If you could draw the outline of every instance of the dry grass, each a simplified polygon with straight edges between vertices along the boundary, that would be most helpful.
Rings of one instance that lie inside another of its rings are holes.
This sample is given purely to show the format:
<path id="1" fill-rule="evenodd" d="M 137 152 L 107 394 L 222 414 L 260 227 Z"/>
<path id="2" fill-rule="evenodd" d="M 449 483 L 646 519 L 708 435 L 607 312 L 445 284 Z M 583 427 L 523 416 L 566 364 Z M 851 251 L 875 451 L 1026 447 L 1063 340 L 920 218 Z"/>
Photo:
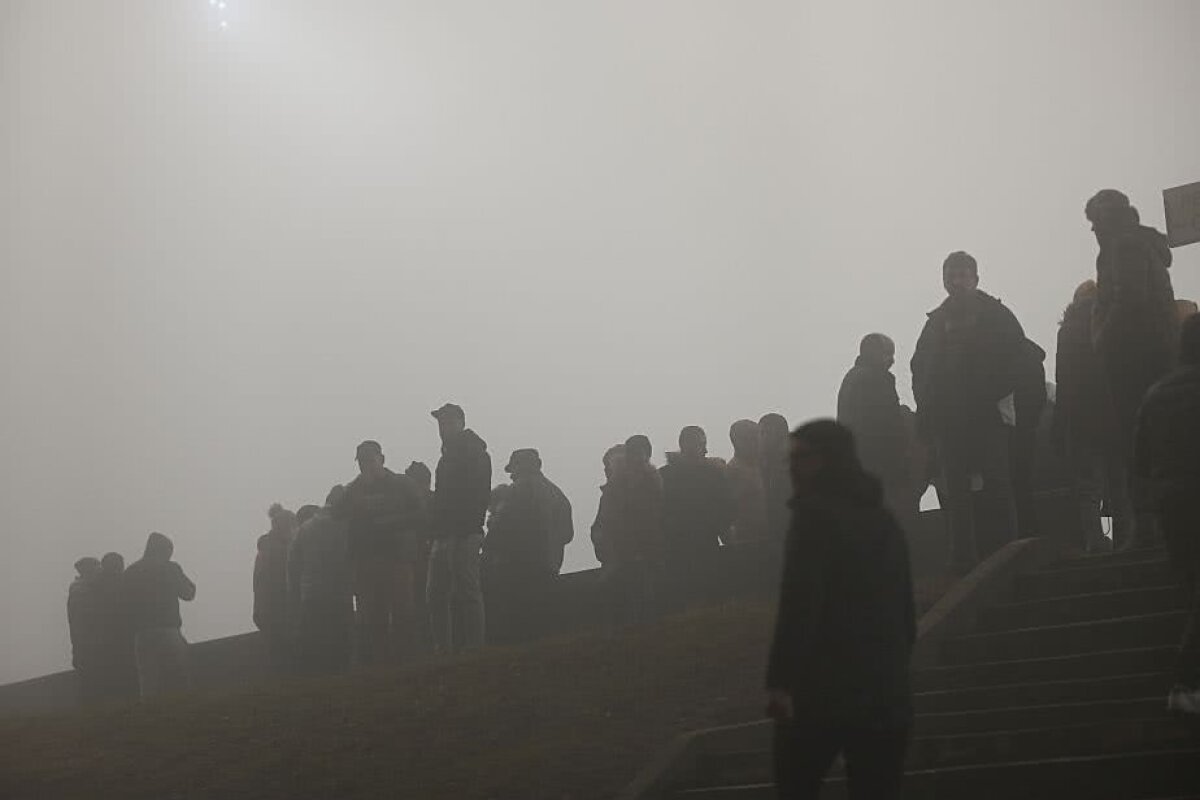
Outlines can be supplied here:
<path id="1" fill-rule="evenodd" d="M 184 697 L 142 705 L 56 717 L 0 721 L 0 797 L 25 799 L 116 798 L 163 800 L 170 798 L 494 798 L 576 800 L 611 797 L 673 736 L 694 728 L 752 720 L 759 716 L 763 664 L 774 610 L 765 604 L 746 603 L 703 610 L 626 632 L 582 634 L 512 649 L 496 649 L 401 670 L 271 687 L 248 693 Z"/>

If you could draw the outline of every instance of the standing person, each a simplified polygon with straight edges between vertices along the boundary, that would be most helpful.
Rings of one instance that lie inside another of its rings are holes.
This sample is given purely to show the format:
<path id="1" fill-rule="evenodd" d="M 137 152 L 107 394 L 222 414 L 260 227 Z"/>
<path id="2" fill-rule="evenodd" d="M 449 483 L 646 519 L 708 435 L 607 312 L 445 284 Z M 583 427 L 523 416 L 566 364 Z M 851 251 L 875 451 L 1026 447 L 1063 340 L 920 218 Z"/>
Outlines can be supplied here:
<path id="1" fill-rule="evenodd" d="M 427 590 L 428 574 L 432 544 L 431 519 L 433 506 L 432 473 L 429 467 L 424 462 L 412 461 L 404 473 L 415 487 L 420 504 L 422 525 L 415 533 L 416 556 L 414 564 L 414 596 L 416 615 L 417 634 L 421 652 L 428 652 L 432 647 Z"/>
<path id="2" fill-rule="evenodd" d="M 1103 366 L 1115 414 L 1117 457 L 1126 472 L 1131 459 L 1135 418 L 1147 390 L 1170 370 L 1177 342 L 1178 318 L 1169 270 L 1173 258 L 1163 233 L 1140 224 L 1139 214 L 1122 192 L 1109 189 L 1097 193 L 1086 204 L 1085 211 L 1099 246 L 1096 264 L 1097 295 L 1093 313 L 1092 332 L 1094 346 Z M 1155 539 L 1153 515 L 1136 514 L 1128 542 L 1152 545 Z"/>
<path id="3" fill-rule="evenodd" d="M 595 518 L 590 529 L 590 535 L 596 559 L 603 567 L 613 562 L 614 547 L 610 537 L 616 518 L 616 499 L 617 491 L 613 489 L 616 474 L 623 465 L 625 450 L 624 444 L 618 444 L 611 447 L 606 451 L 602 459 L 605 481 L 600 488 L 601 494 Z"/>
<path id="4" fill-rule="evenodd" d="M 758 423 L 760 436 L 761 466 L 767 509 L 767 535 L 774 541 L 783 542 L 790 524 L 791 483 L 788 466 L 789 428 L 787 420 L 782 414 L 771 412 L 762 416 Z"/>
<path id="5" fill-rule="evenodd" d="M 1156 517 L 1164 536 L 1172 563 L 1183 577 L 1191 599 L 1191 615 L 1183 637 L 1169 704 L 1171 710 L 1191 714 L 1200 714 L 1200 507 L 1196 499 L 1200 492 L 1200 315 L 1192 315 L 1182 325 L 1179 347 L 1179 367 L 1150 389 L 1138 414 L 1134 451 L 1134 486 L 1139 487 L 1136 502 Z"/>
<path id="6" fill-rule="evenodd" d="M 156 695 L 188 690 L 190 683 L 188 663 L 188 644 L 181 631 L 182 623 L 178 601 L 192 601 L 196 593 L 195 585 L 172 558 L 174 547 L 170 539 L 161 533 L 153 532 L 148 537 L 143 557 L 128 568 L 124 576 L 124 594 L 135 637 L 135 651 L 141 697 L 145 699 Z"/>
<path id="7" fill-rule="evenodd" d="M 491 492 L 492 466 L 486 443 L 473 431 L 467 428 L 463 408 L 449 402 L 431 413 L 438 423 L 443 451 L 436 467 L 432 522 L 433 544 L 430 558 L 427 591 L 434 647 L 440 654 L 478 648 L 484 643 L 485 613 L 480 572 L 483 527 Z"/>
<path id="8" fill-rule="evenodd" d="M 804 424 L 794 433 L 791 460 L 796 496 L 787 544 L 780 603 L 767 674 L 768 714 L 775 719 L 775 772 L 780 798 L 817 798 L 825 775 L 838 753 L 844 754 L 850 797 L 883 800 L 899 798 L 913 712 L 909 668 L 916 626 L 909 558 L 904 534 L 883 504 L 882 487 L 859 465 L 850 431 L 829 419 Z"/>
<path id="9" fill-rule="evenodd" d="M 1014 395 L 1015 425 L 1010 428 L 1010 470 L 1017 530 L 1021 537 L 1035 537 L 1040 535 L 1033 487 L 1037 458 L 1038 432 L 1043 413 L 1048 402 L 1044 363 L 1046 352 L 1030 339 L 1025 339 L 1022 346 L 1022 354 L 1019 360 Z"/>
<path id="10" fill-rule="evenodd" d="M 77 574 L 68 590 L 67 611 L 69 632 L 72 649 L 72 664 L 77 678 L 80 700 L 85 703 L 91 703 L 102 698 L 102 678 L 104 647 L 102 608 L 99 587 L 101 564 L 95 557 L 83 557 L 73 564 Z"/>
<path id="11" fill-rule="evenodd" d="M 382 448 L 376 440 L 365 440 L 357 446 L 355 456 L 360 474 L 347 486 L 344 499 L 348 529 L 348 549 L 353 572 L 354 593 L 357 601 L 360 659 L 363 664 L 379 664 L 395 657 L 403 658 L 409 655 L 415 640 L 415 609 L 414 590 L 415 532 L 421 527 L 421 507 L 417 491 L 408 478 L 387 469 Z"/>
<path id="12" fill-rule="evenodd" d="M 560 489 L 544 475 L 540 455 L 536 449 L 520 449 L 513 452 L 504 470 L 512 477 L 512 484 L 502 493 L 489 521 L 484 547 L 485 582 L 488 613 L 488 640 L 496 643 L 509 644 L 536 638 L 546 630 L 546 613 L 554 579 L 561 567 L 564 546 L 574 537 L 570 503 Z"/>
<path id="13" fill-rule="evenodd" d="M 290 598 L 290 617 L 296 622 L 297 666 L 303 674 L 334 674 L 346 671 L 350 663 L 353 621 L 352 575 L 348 555 L 348 536 L 346 488 L 337 484 L 328 493 L 325 504 L 300 526 L 290 546 L 288 557 L 288 587 Z"/>
<path id="14" fill-rule="evenodd" d="M 979 290 L 979 268 L 972 255 L 960 251 L 948 255 L 942 268 L 946 300 L 929 315 L 912 356 L 911 367 L 919 434 L 935 449 L 941 469 L 950 541 L 950 567 L 961 574 L 971 570 L 983 556 L 1015 538 L 1015 520 L 1009 463 L 1009 428 L 1015 420 L 1013 398 L 1025 334 L 1015 316 L 1000 301 Z M 978 515 L 973 491 L 980 487 L 991 515 Z M 983 523 L 992 522 L 990 531 Z"/>
<path id="15" fill-rule="evenodd" d="M 295 530 L 295 516 L 278 503 L 273 503 L 267 511 L 271 529 L 257 539 L 257 551 L 253 574 L 253 620 L 266 642 L 269 666 L 274 673 L 286 672 L 290 664 L 290 643 L 291 625 L 288 618 L 287 568 L 288 552 Z"/>
<path id="16" fill-rule="evenodd" d="M 895 377 L 891 370 L 895 361 L 895 344 L 889 337 L 880 333 L 870 333 L 861 340 L 857 359 L 842 381 L 837 400 L 837 420 L 854 434 L 860 459 L 864 469 L 882 481 L 886 504 L 901 522 L 904 529 L 910 532 L 915 524 L 919 499 L 912 488 L 910 449 L 904 416 L 895 385 Z"/>
<path id="17" fill-rule="evenodd" d="M 139 692 L 135 654 L 134 634 L 131 622 L 123 601 L 123 592 L 125 565 L 123 556 L 115 552 L 108 552 L 100 559 L 101 569 L 97 584 L 101 613 L 101 624 L 103 632 L 102 653 L 102 693 L 106 698 L 125 699 L 135 698 Z"/>
<path id="18" fill-rule="evenodd" d="M 617 625 L 643 622 L 649 619 L 656 611 L 658 573 L 662 565 L 664 546 L 662 524 L 663 487 L 660 475 L 651 463 L 652 447 L 648 438 L 641 434 L 628 437 L 620 456 L 612 460 L 612 474 L 605 486 L 601 512 L 592 535 L 603 543 L 606 556 L 603 560 L 605 582 L 610 598 L 614 621 Z"/>
<path id="19" fill-rule="evenodd" d="M 765 541 L 768 528 L 766 490 L 761 469 L 760 446 L 761 442 L 758 424 L 748 419 L 742 419 L 732 424 L 729 435 L 734 451 L 733 457 L 726 466 L 726 471 L 736 504 L 736 514 L 731 529 L 730 539 L 732 543 L 739 544 Z"/>
<path id="20" fill-rule="evenodd" d="M 736 510 L 723 459 L 707 456 L 707 439 L 704 430 L 696 425 L 681 429 L 678 439 L 679 451 L 666 454 L 666 465 L 659 470 L 663 495 L 663 527 L 665 542 L 664 569 L 673 605 L 686 606 L 711 594 L 717 575 L 717 561 L 721 543 L 727 539 Z"/>
<path id="21" fill-rule="evenodd" d="M 1092 345 L 1091 323 L 1096 295 L 1096 283 L 1087 279 L 1076 288 L 1072 301 L 1064 311 L 1057 337 L 1055 377 L 1056 391 L 1051 432 L 1051 438 L 1069 473 L 1083 539 L 1081 543 L 1088 553 L 1104 552 L 1110 546 L 1103 532 L 1101 511 L 1106 499 L 1113 519 L 1114 545 L 1124 545 L 1131 530 L 1132 514 L 1126 478 L 1119 459 L 1115 458 L 1115 421 L 1103 368 Z"/>

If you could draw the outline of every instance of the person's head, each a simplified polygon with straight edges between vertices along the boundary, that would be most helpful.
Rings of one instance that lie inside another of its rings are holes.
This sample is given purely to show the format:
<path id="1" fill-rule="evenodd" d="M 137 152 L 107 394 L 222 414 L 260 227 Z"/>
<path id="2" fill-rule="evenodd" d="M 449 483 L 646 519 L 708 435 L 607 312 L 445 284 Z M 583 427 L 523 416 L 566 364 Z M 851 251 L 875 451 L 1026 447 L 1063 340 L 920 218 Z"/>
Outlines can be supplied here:
<path id="1" fill-rule="evenodd" d="M 678 438 L 679 450 L 682 457 L 689 459 L 703 459 L 707 454 L 707 439 L 705 431 L 700 426 L 689 425 L 682 429 Z"/>
<path id="2" fill-rule="evenodd" d="M 430 413 L 437 421 L 439 429 L 439 434 L 443 442 L 453 438 L 464 431 L 466 427 L 464 410 L 459 405 L 448 403 Z"/>
<path id="3" fill-rule="evenodd" d="M 421 490 L 427 490 L 431 487 L 432 481 L 432 474 L 430 469 L 425 463 L 417 461 L 413 461 L 406 469 L 404 474 L 418 486 Z"/>
<path id="4" fill-rule="evenodd" d="M 329 491 L 325 500 L 325 507 L 329 509 L 335 508 L 341 505 L 346 495 L 346 489 L 344 485 L 340 484 L 335 484 Z"/>
<path id="5" fill-rule="evenodd" d="M 619 444 L 611 447 L 605 452 L 602 461 L 606 480 L 611 480 L 615 472 L 623 461 L 625 457 L 625 444 Z"/>
<path id="6" fill-rule="evenodd" d="M 745 459 L 757 457 L 761 444 L 759 427 L 757 423 L 748 419 L 741 419 L 732 424 L 729 433 L 729 437 L 733 447 L 735 456 Z"/>
<path id="7" fill-rule="evenodd" d="M 376 440 L 366 440 L 357 445 L 355 459 L 358 465 L 360 474 L 369 479 L 373 479 L 383 474 L 385 459 L 381 446 Z"/>
<path id="8" fill-rule="evenodd" d="M 1200 314 L 1193 314 L 1182 322 L 1180 329 L 1180 337 L 1179 358 L 1181 363 L 1187 366 L 1200 366 Z"/>
<path id="9" fill-rule="evenodd" d="M 1176 299 L 1175 303 L 1176 305 L 1177 320 L 1181 324 L 1189 317 L 1200 312 L 1200 307 L 1195 301 L 1184 299 Z"/>
<path id="10" fill-rule="evenodd" d="M 543 465 L 538 450 L 531 448 L 526 448 L 513 451 L 504 470 L 516 481 L 524 479 L 541 473 Z"/>
<path id="11" fill-rule="evenodd" d="M 772 413 L 762 415 L 758 421 L 758 435 L 762 440 L 762 445 L 768 450 L 784 450 L 787 445 L 787 417 L 772 410 Z"/>
<path id="12" fill-rule="evenodd" d="M 1098 192 L 1088 200 L 1085 206 L 1085 215 L 1098 242 L 1102 244 L 1106 238 L 1139 223 L 1138 211 L 1132 206 L 1128 197 L 1123 193 L 1114 189 L 1105 189 Z"/>
<path id="13" fill-rule="evenodd" d="M 943 273 L 943 285 L 948 295 L 953 299 L 957 299 L 971 296 L 977 291 L 979 282 L 978 265 L 974 257 L 963 251 L 954 251 L 944 261 L 942 269 Z"/>
<path id="14" fill-rule="evenodd" d="M 895 362 L 895 344 L 889 337 L 881 333 L 872 333 L 865 336 L 860 342 L 859 355 L 862 360 L 869 364 L 886 370 L 891 368 Z"/>
<path id="15" fill-rule="evenodd" d="M 313 504 L 305 504 L 298 509 L 295 515 L 295 521 L 297 526 L 302 525 L 306 522 L 314 517 L 321 510 L 321 506 Z"/>
<path id="16" fill-rule="evenodd" d="M 649 463 L 652 456 L 652 446 L 648 436 L 637 434 L 628 438 L 625 443 L 624 450 L 624 457 L 628 463 L 644 465 Z"/>
<path id="17" fill-rule="evenodd" d="M 120 553 L 114 552 L 108 552 L 101 558 L 100 563 L 103 571 L 108 574 L 121 574 L 125 568 L 125 562 L 123 557 Z"/>
<path id="18" fill-rule="evenodd" d="M 90 556 L 78 559 L 75 563 L 74 567 L 79 577 L 85 579 L 91 578 L 97 576 L 100 572 L 102 567 L 100 560 Z"/>
<path id="19" fill-rule="evenodd" d="M 166 562 L 171 560 L 174 548 L 173 543 L 168 537 L 158 532 L 152 532 L 148 537 L 145 547 L 143 558 L 148 561 L 161 562 Z"/>
<path id="20" fill-rule="evenodd" d="M 285 508 L 279 503 L 273 503 L 268 510 L 268 514 L 272 532 L 283 533 L 289 532 L 295 523 L 295 515 L 290 511 Z"/>
<path id="21" fill-rule="evenodd" d="M 848 428 L 830 419 L 820 419 L 802 425 L 792 433 L 790 463 L 794 491 L 800 496 L 833 492 L 858 480 L 863 473 L 855 448 L 853 436 Z"/>

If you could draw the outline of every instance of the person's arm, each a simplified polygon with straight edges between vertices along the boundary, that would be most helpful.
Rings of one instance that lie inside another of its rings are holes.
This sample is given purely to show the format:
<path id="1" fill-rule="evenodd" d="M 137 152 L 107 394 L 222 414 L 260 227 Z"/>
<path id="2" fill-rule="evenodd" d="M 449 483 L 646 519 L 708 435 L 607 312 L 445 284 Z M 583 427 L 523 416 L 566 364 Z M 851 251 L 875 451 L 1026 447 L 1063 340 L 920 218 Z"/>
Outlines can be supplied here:
<path id="1" fill-rule="evenodd" d="M 196 592 L 196 586 L 186 575 L 178 563 L 171 562 L 174 568 L 177 595 L 181 600 L 190 601 L 194 599 Z"/>

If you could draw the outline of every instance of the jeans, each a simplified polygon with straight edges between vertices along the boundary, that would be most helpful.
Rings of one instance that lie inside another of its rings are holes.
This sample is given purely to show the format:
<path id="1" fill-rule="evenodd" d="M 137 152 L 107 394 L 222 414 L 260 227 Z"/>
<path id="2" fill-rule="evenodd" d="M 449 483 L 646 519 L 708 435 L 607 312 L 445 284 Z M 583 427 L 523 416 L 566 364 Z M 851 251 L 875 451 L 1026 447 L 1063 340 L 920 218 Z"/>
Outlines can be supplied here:
<path id="1" fill-rule="evenodd" d="M 479 534 L 442 538 L 434 540 L 430 557 L 427 582 L 427 596 L 433 645 L 438 653 L 447 653 L 474 649 L 482 646 L 484 640 L 485 612 L 480 575 L 481 550 L 483 535 Z"/>
<path id="2" fill-rule="evenodd" d="M 998 422 L 973 432 L 972 436 L 965 438 L 943 437 L 938 444 L 946 496 L 946 514 L 950 541 L 950 567 L 956 571 L 965 572 L 975 567 L 980 560 L 1015 539 L 1016 524 L 1009 461 L 1010 432 L 1008 427 Z M 981 507 L 986 513 L 978 514 L 971 479 L 977 474 L 982 478 Z"/>
<path id="3" fill-rule="evenodd" d="M 137 632 L 135 640 L 135 650 L 141 698 L 145 699 L 162 694 L 185 691 L 190 688 L 190 676 L 187 661 L 188 645 L 179 628 L 155 628 Z"/>
<path id="4" fill-rule="evenodd" d="M 354 564 L 354 588 L 357 604 L 360 662 L 364 664 L 379 664 L 396 657 L 404 657 L 411 652 L 416 635 L 413 566 L 411 561 L 394 556 L 381 555 L 373 558 L 362 558 Z"/>
<path id="5" fill-rule="evenodd" d="M 893 724 L 874 724 L 867 722 L 855 724 L 795 721 L 776 724 L 774 738 L 774 769 L 778 795 L 783 800 L 814 800 L 819 797 L 824 779 L 838 754 L 844 754 L 849 799 L 854 800 L 896 800 L 900 797 L 906 756 L 911 727 Z"/>

